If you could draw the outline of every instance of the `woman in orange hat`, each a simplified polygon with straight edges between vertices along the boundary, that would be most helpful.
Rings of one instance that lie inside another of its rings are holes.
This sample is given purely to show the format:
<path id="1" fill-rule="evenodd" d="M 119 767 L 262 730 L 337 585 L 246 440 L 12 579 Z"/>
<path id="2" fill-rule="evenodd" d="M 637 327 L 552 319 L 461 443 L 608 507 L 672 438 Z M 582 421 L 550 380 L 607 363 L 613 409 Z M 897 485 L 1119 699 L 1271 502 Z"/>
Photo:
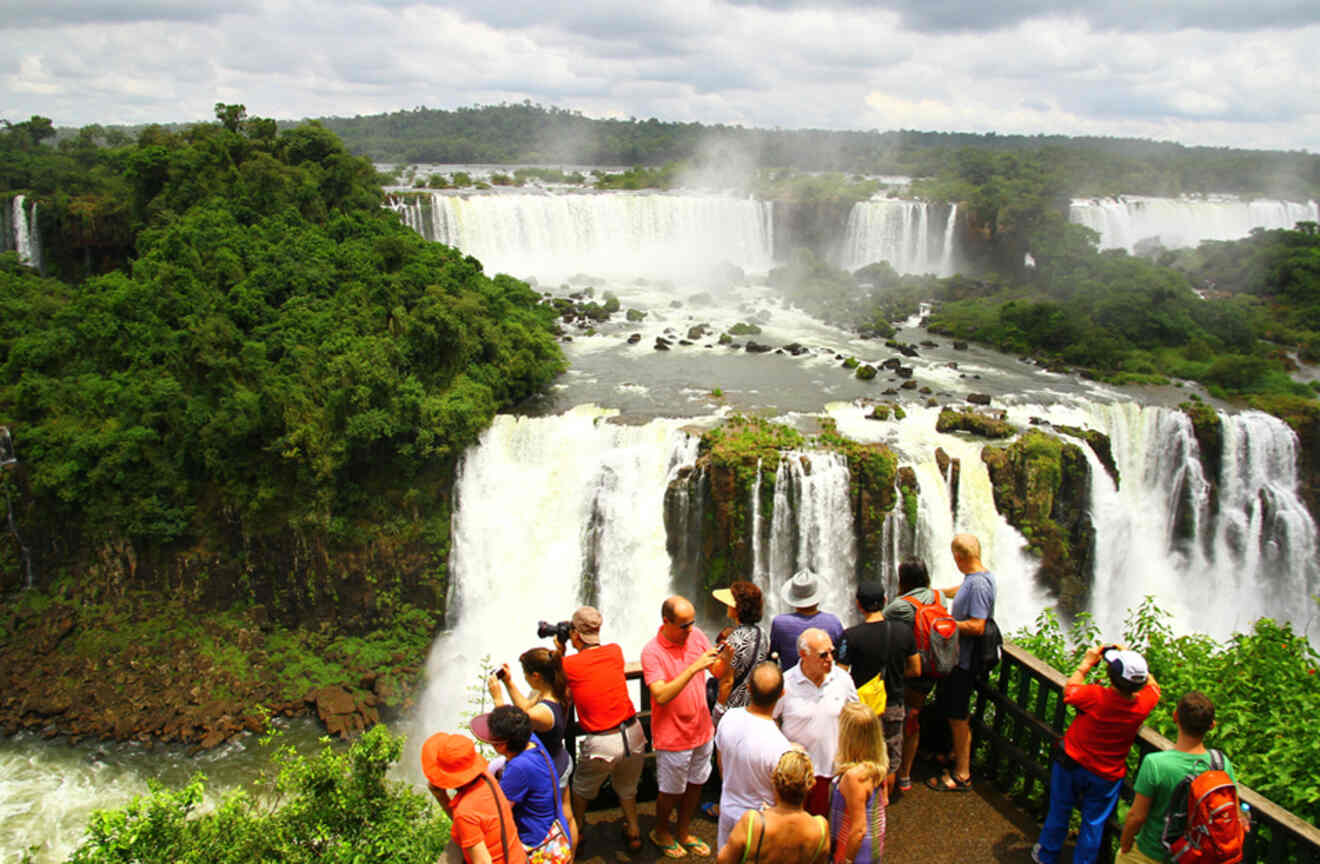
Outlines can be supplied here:
<path id="1" fill-rule="evenodd" d="M 476 750 L 474 742 L 462 734 L 436 733 L 428 738 L 422 747 L 421 762 L 431 793 L 451 818 L 451 842 L 446 851 L 446 860 L 452 864 L 527 864 L 527 857 L 518 836 L 510 804 L 487 771 L 487 762 Z"/>

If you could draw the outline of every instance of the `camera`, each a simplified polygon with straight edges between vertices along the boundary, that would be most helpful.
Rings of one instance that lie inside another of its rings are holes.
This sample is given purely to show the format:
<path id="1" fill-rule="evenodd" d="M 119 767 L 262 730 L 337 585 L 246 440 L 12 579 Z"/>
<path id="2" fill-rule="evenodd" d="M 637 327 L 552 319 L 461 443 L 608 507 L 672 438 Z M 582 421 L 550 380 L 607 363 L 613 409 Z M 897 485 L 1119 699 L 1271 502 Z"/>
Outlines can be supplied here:
<path id="1" fill-rule="evenodd" d="M 569 641 L 569 636 L 571 629 L 571 621 L 561 621 L 555 624 L 544 621 L 539 621 L 537 627 L 537 634 L 538 638 L 555 637 L 559 642 L 566 643 Z"/>
<path id="2" fill-rule="evenodd" d="M 501 667 L 495 671 L 495 675 L 498 680 L 502 681 L 507 683 L 509 678 L 508 671 Z"/>

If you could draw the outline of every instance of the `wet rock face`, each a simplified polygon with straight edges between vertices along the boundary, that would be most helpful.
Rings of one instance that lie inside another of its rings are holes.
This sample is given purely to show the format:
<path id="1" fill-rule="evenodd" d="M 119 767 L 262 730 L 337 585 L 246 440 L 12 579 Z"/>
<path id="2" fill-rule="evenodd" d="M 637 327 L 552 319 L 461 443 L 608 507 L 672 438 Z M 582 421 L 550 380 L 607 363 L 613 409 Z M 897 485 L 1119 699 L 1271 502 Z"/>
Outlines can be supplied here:
<path id="1" fill-rule="evenodd" d="M 1015 428 L 1000 416 L 968 410 L 958 410 L 948 408 L 941 410 L 935 429 L 940 432 L 949 432 L 960 431 L 986 438 L 1008 438 L 1016 433 Z"/>
<path id="2" fill-rule="evenodd" d="M 981 453 L 991 478 L 997 510 L 1026 538 L 1032 551 L 1041 558 L 1036 578 L 1040 585 L 1058 599 L 1061 610 L 1071 615 L 1087 607 L 1092 583 L 1092 564 L 1094 556 L 1095 529 L 1089 513 L 1090 467 L 1079 446 L 1032 428 L 1007 448 L 986 447 Z"/>

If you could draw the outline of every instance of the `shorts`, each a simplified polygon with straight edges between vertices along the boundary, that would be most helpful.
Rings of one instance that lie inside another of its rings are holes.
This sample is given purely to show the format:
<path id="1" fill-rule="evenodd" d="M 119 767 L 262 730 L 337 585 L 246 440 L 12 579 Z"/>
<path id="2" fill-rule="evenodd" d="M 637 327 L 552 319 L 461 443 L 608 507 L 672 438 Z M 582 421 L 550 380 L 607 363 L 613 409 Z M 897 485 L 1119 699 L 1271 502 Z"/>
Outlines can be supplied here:
<path id="1" fill-rule="evenodd" d="M 568 757 L 566 767 L 559 776 L 558 781 L 558 787 L 561 791 L 567 788 L 573 773 L 574 761 L 571 755 L 566 754 Z"/>
<path id="2" fill-rule="evenodd" d="M 643 765 L 646 742 L 645 732 L 640 722 L 635 721 L 622 729 L 602 734 L 588 734 L 580 738 L 577 769 L 572 785 L 573 793 L 588 800 L 595 798 L 606 777 L 611 779 L 614 790 L 621 800 L 635 799 Z M 628 739 L 625 749 L 625 734 Z"/>
<path id="3" fill-rule="evenodd" d="M 703 785 L 711 774 L 714 743 L 713 738 L 702 745 L 692 749 L 680 751 L 656 750 L 656 769 L 659 791 L 663 794 L 676 796 L 684 793 L 689 785 Z"/>
<path id="4" fill-rule="evenodd" d="M 1133 847 L 1127 853 L 1118 852 L 1115 859 L 1115 864 L 1161 864 L 1161 862 L 1151 858 L 1140 850 L 1134 843 Z"/>
<path id="5" fill-rule="evenodd" d="M 888 773 L 895 774 L 899 769 L 901 762 L 906 708 L 900 704 L 888 706 L 882 716 L 882 725 L 889 762 Z"/>
<path id="6" fill-rule="evenodd" d="M 950 720 L 963 720 L 969 717 L 971 695 L 974 689 L 974 680 L 971 671 L 956 666 L 939 685 L 937 692 L 937 706 Z"/>

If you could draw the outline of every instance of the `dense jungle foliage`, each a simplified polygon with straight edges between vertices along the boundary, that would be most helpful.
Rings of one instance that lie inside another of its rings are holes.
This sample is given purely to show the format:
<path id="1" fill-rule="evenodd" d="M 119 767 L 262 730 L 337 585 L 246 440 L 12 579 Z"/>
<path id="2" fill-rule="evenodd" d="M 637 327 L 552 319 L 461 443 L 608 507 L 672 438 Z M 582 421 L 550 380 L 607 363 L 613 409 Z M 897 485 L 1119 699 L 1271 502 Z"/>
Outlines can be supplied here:
<path id="1" fill-rule="evenodd" d="M 1239 781 L 1311 823 L 1320 825 L 1320 781 L 1314 766 L 1320 763 L 1320 740 L 1302 731 L 1306 720 L 1320 712 L 1320 655 L 1304 635 L 1268 619 L 1258 619 L 1250 632 L 1237 633 L 1222 643 L 1202 634 L 1173 636 L 1168 615 L 1149 598 L 1139 607 L 1129 612 L 1121 641 L 1144 656 L 1161 687 L 1161 701 L 1146 723 L 1172 740 L 1177 736 L 1171 713 L 1183 694 L 1198 689 L 1211 698 L 1216 707 L 1215 727 L 1207 738 L 1207 745 L 1221 749 L 1233 760 Z M 1076 668 L 1085 650 L 1101 641 L 1101 636 L 1087 615 L 1078 616 L 1066 635 L 1053 613 L 1046 611 L 1032 629 L 1013 634 L 1014 641 L 1067 676 Z M 1128 769 L 1136 769 L 1135 750 Z M 1114 641 L 1114 634 L 1102 634 L 1106 640 Z"/>
<path id="2" fill-rule="evenodd" d="M 347 568 L 343 555 L 425 539 L 433 550 L 419 566 L 443 574 L 448 528 L 447 502 L 455 457 L 486 428 L 494 412 L 544 388 L 563 367 L 548 312 L 526 284 L 505 276 L 487 277 L 476 260 L 419 238 L 383 207 L 379 178 L 368 161 L 351 155 L 332 132 L 314 123 L 278 132 L 274 121 L 246 117 L 242 106 L 217 105 L 218 122 L 174 132 L 152 126 L 121 147 L 95 129 L 52 149 L 44 117 L 11 126 L 0 135 L 0 194 L 40 195 L 49 279 L 0 255 L 0 425 L 9 426 L 22 470 L 3 474 L 41 573 L 86 562 L 97 549 L 126 578 L 161 554 L 202 567 L 234 556 L 245 579 L 292 580 L 294 570 Z M 281 548 L 272 574 L 253 551 L 268 539 Z M 0 543 L 7 581 L 16 571 L 14 550 Z M 372 603 L 388 596 L 389 585 L 381 582 Z"/>
<path id="3" fill-rule="evenodd" d="M 405 163 L 428 162 L 558 163 L 638 166 L 682 162 L 695 169 L 711 164 L 751 164 L 766 168 L 934 176 L 956 162 L 963 150 L 992 154 L 1036 153 L 1067 179 L 1073 195 L 1135 194 L 1174 195 L 1190 192 L 1216 192 L 1297 197 L 1320 195 L 1320 155 L 1198 147 L 1135 139 L 893 131 L 771 130 L 630 118 L 626 120 L 592 119 L 578 112 L 524 103 L 440 110 L 420 108 L 379 115 L 323 118 L 324 125 L 341 136 L 350 150 L 380 162 Z"/>
<path id="4" fill-rule="evenodd" d="M 275 861 L 299 864 L 427 864 L 441 858 L 449 836 L 449 819 L 430 799 L 385 776 L 402 752 L 402 739 L 390 735 L 384 726 L 376 726 L 343 752 L 326 744 L 319 752 L 305 756 L 284 745 L 273 757 L 277 772 L 249 790 L 233 792 L 212 808 L 204 807 L 205 777 L 200 775 L 182 789 L 157 788 L 122 808 L 97 812 L 91 819 L 84 844 L 68 859 L 73 864 L 218 864 Z"/>

